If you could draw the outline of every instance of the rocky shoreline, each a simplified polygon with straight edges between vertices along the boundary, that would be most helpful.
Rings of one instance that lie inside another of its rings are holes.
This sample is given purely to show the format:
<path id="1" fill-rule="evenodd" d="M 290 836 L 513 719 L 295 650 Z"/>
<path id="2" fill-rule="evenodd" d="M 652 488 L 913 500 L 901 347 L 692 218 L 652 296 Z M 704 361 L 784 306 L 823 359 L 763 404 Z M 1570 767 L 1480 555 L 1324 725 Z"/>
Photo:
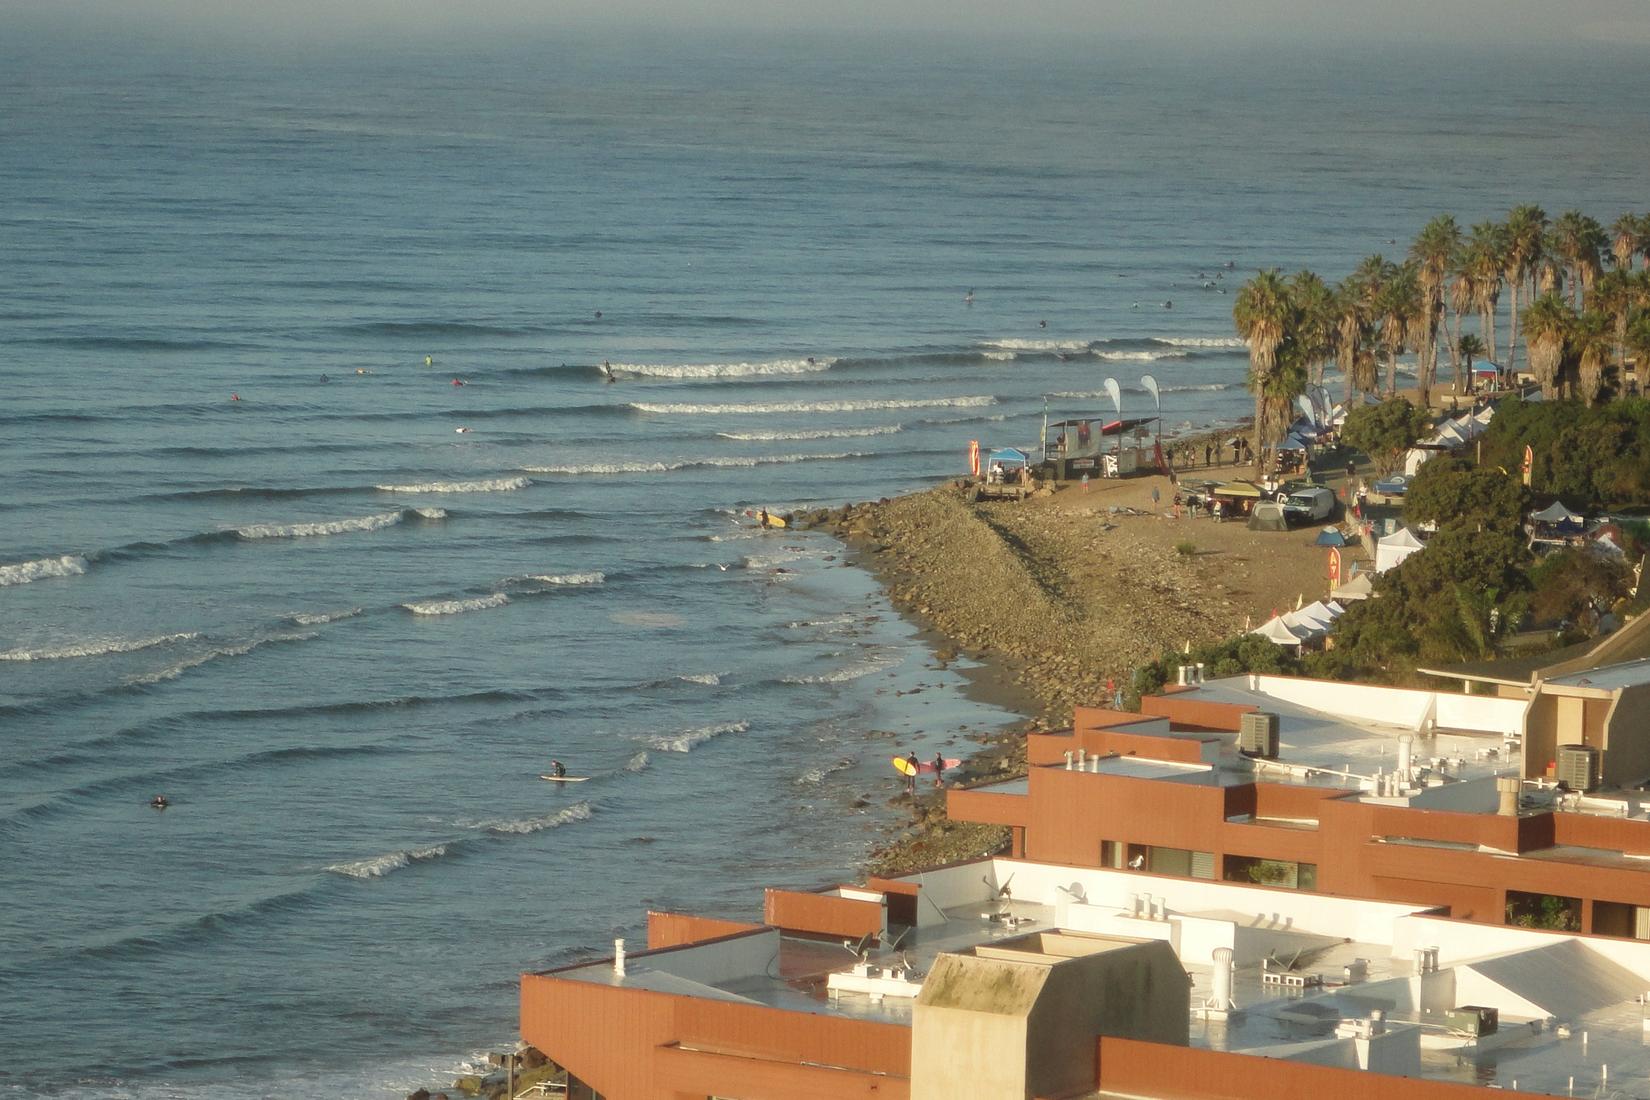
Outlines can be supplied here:
<path id="1" fill-rule="evenodd" d="M 1286 533 L 1249 532 L 1243 524 L 1174 516 L 1174 485 L 1164 476 L 1039 488 L 1024 502 L 970 502 L 964 481 L 894 498 L 793 516 L 796 526 L 830 532 L 844 542 L 853 561 L 876 576 L 896 610 L 920 628 L 942 664 L 965 657 L 971 695 L 1027 718 L 988 741 L 964 763 L 953 783 L 968 786 L 1024 773 L 1024 730 L 1068 725 L 1074 705 L 1113 705 L 1140 664 L 1153 660 L 1166 648 L 1223 640 L 1280 607 L 1315 598 L 1314 574 L 1322 575 L 1323 554 L 1312 545 L 1316 528 Z M 904 871 L 998 852 L 1006 843 L 1006 830 L 949 821 L 940 791 L 904 796 L 911 817 L 870 856 L 867 869 L 874 873 Z M 1227 466 L 1224 477 L 1248 472 Z"/>

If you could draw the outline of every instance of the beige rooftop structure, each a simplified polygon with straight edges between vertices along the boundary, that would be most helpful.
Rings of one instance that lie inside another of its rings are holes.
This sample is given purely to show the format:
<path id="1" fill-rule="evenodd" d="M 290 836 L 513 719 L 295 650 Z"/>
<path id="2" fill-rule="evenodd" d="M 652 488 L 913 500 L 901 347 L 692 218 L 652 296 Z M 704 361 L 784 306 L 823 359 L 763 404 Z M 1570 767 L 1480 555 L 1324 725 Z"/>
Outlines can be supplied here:
<path id="1" fill-rule="evenodd" d="M 1168 943 L 1050 930 L 977 947 L 966 953 L 940 955 L 925 980 L 913 1012 L 911 1100 L 949 1100 L 964 1096 L 986 1100 L 1031 1100 L 1035 1097 L 1066 1095 L 1092 1088 L 1096 1069 L 1091 1058 L 1072 1058 L 1073 1050 L 1093 1050 L 1099 1035 L 1110 1035 L 1176 1045 L 1187 1043 L 1189 980 Z"/>

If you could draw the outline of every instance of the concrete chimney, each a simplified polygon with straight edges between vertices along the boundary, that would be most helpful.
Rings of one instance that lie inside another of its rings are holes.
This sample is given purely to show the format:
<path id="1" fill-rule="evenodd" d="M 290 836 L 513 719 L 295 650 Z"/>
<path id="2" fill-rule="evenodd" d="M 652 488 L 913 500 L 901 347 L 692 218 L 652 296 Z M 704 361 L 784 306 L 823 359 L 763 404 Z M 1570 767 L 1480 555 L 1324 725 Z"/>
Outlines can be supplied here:
<path id="1" fill-rule="evenodd" d="M 1397 773 L 1401 778 L 1401 782 L 1407 785 L 1412 777 L 1414 738 L 1412 734 L 1405 733 L 1399 737 L 1399 745 Z"/>
<path id="2" fill-rule="evenodd" d="M 615 976 L 623 978 L 626 972 L 625 943 L 624 938 L 615 938 L 614 943 L 614 955 L 613 966 Z"/>
<path id="3" fill-rule="evenodd" d="M 1519 798 L 1521 786 L 1521 779 L 1516 776 L 1502 776 L 1497 778 L 1496 785 L 1499 797 L 1498 815 L 1517 817 L 1519 808 Z"/>
<path id="4" fill-rule="evenodd" d="M 1086 750 L 1079 748 L 1076 752 L 1077 770 L 1081 771 L 1086 769 L 1086 763 L 1087 757 Z"/>

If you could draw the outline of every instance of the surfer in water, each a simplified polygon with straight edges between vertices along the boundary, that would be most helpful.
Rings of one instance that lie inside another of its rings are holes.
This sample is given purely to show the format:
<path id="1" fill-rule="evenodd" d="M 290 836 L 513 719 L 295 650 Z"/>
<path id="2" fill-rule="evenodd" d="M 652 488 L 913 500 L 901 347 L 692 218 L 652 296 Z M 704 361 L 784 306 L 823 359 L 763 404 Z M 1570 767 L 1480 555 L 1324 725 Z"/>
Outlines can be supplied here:
<path id="1" fill-rule="evenodd" d="M 169 799 L 162 794 L 157 794 L 151 799 L 149 804 L 151 808 L 158 810 L 163 810 L 169 807 L 170 803 Z"/>
<path id="2" fill-rule="evenodd" d="M 433 365 L 433 357 L 430 355 L 426 355 L 425 360 L 425 365 L 428 367 Z"/>
<path id="3" fill-rule="evenodd" d="M 610 383 L 615 382 L 616 378 L 612 369 L 609 361 L 604 360 L 601 368 L 604 376 L 604 381 Z"/>
<path id="4" fill-rule="evenodd" d="M 466 385 L 464 381 L 456 377 L 452 379 L 451 385 L 455 387 L 462 387 Z"/>
<path id="5" fill-rule="evenodd" d="M 553 778 L 560 779 L 566 777 L 566 767 L 558 760 L 552 760 L 550 767 L 550 774 Z"/>
<path id="6" fill-rule="evenodd" d="M 963 300 L 967 304 L 972 304 L 974 300 L 974 289 L 970 288 L 966 293 Z"/>

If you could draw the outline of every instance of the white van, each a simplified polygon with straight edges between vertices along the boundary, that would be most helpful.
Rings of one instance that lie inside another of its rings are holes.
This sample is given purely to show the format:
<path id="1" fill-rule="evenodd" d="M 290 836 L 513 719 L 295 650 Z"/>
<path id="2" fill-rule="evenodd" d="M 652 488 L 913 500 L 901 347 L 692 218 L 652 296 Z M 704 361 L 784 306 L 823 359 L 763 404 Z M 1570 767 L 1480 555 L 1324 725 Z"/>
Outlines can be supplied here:
<path id="1" fill-rule="evenodd" d="M 1334 513 L 1336 501 L 1334 495 L 1329 489 L 1321 487 L 1311 487 L 1298 490 L 1290 494 L 1284 503 L 1285 516 L 1291 523 L 1302 524 L 1317 522 L 1328 518 Z"/>

